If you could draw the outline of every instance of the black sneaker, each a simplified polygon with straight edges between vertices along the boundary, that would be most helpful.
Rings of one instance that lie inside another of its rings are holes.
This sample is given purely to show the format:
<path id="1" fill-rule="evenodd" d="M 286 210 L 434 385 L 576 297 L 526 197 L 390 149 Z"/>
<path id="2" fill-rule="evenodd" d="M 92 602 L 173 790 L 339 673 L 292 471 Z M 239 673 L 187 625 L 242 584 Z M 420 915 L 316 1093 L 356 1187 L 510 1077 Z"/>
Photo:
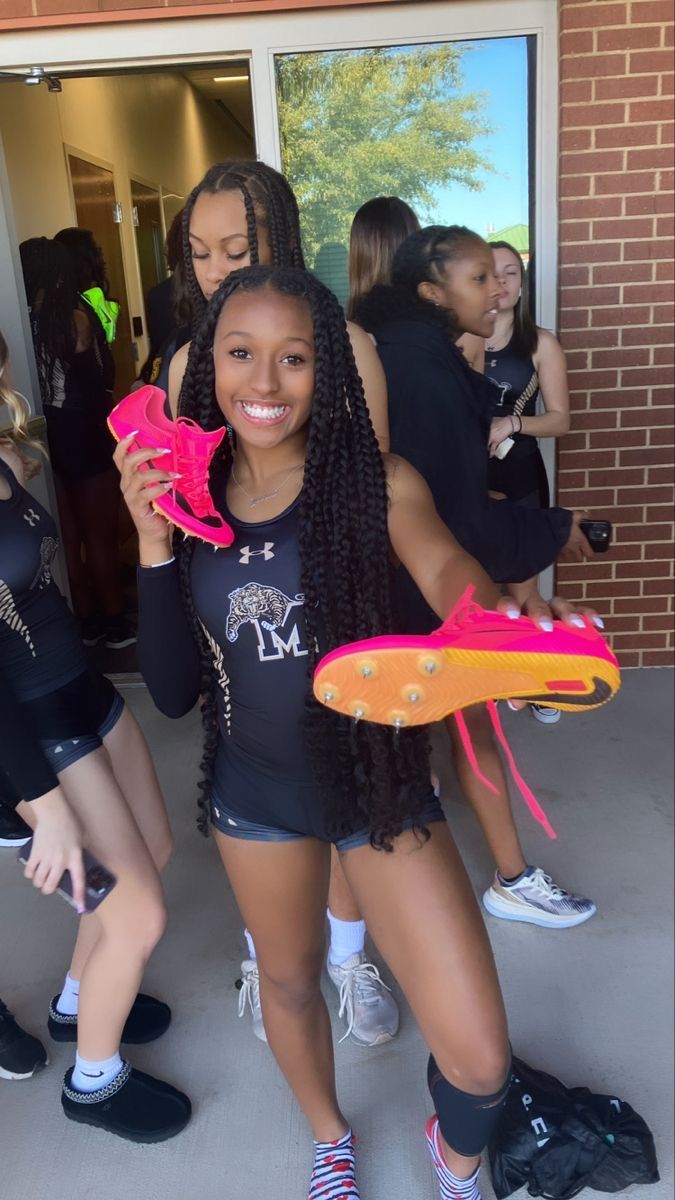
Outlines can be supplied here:
<path id="1" fill-rule="evenodd" d="M 137 641 L 136 632 L 132 626 L 124 617 L 107 618 L 105 624 L 105 642 L 106 648 L 114 650 L 123 649 L 134 644 Z"/>
<path id="2" fill-rule="evenodd" d="M 154 1041 L 165 1033 L 171 1022 L 171 1010 L 167 1004 L 147 995 L 139 994 L 136 998 L 123 1029 L 121 1040 L 123 1044 L 144 1044 Z M 49 1008 L 48 1029 L 51 1037 L 54 1041 L 76 1043 L 78 1034 L 77 1017 L 60 1013 L 56 1008 L 58 995 L 53 998 Z"/>
<path id="3" fill-rule="evenodd" d="M 85 646 L 92 647 L 98 644 L 105 636 L 106 630 L 104 622 L 102 617 L 97 615 L 81 619 L 80 624 L 80 633 L 81 639 Z"/>
<path id="4" fill-rule="evenodd" d="M 62 1104 L 65 1115 L 73 1121 L 98 1127 L 123 1138 L 138 1143 L 155 1143 L 167 1140 L 181 1132 L 190 1120 L 192 1108 L 189 1098 L 172 1086 L 134 1069 L 125 1061 L 121 1072 L 110 1084 L 92 1093 L 77 1092 L 71 1087 L 72 1068 L 65 1074 L 62 1095 Z"/>
<path id="5" fill-rule="evenodd" d="M 48 1057 L 44 1047 L 39 1040 L 23 1030 L 17 1023 L 2 1001 L 0 999 L 0 1078 L 11 1080 L 21 1080 L 29 1078 L 48 1064 Z"/>
<path id="6" fill-rule="evenodd" d="M 0 800 L 0 847 L 20 847 L 26 844 L 32 836 L 32 830 L 12 808 L 6 805 Z"/>

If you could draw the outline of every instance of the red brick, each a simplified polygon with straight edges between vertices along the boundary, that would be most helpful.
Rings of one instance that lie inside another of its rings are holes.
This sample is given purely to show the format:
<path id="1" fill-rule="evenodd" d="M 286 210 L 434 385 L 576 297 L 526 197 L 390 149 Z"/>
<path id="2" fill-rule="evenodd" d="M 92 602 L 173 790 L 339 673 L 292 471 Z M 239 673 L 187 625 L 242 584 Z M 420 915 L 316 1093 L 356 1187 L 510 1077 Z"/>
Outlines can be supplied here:
<path id="1" fill-rule="evenodd" d="M 645 559 L 650 560 L 667 560 L 668 563 L 673 561 L 673 552 L 672 536 L 668 541 L 663 543 L 645 543 Z"/>
<path id="2" fill-rule="evenodd" d="M 608 580 L 611 579 L 612 564 L 608 562 L 600 562 L 592 561 L 578 566 L 578 574 L 574 574 L 574 565 L 559 564 L 560 568 L 565 568 L 566 576 L 591 581 L 596 588 L 605 588 L 609 586 Z"/>
<path id="3" fill-rule="evenodd" d="M 617 426 L 619 414 L 615 408 L 614 410 L 594 411 L 579 413 L 575 416 L 573 423 L 573 429 L 615 430 Z"/>
<path id="4" fill-rule="evenodd" d="M 621 29 L 600 28 L 597 33 L 597 47 L 598 51 L 634 50 L 660 46 L 661 36 L 661 30 L 659 26 L 644 26 L 640 28 L 633 27 Z"/>
<path id="5" fill-rule="evenodd" d="M 672 18 L 672 7 L 668 0 L 632 0 L 630 14 L 631 23 L 636 24 L 653 22 L 660 23 Z"/>
<path id="6" fill-rule="evenodd" d="M 665 597 L 667 600 L 672 601 L 672 596 L 673 578 L 672 577 L 654 580 L 645 580 L 643 584 L 643 591 L 646 596 L 654 596 Z"/>
<path id="7" fill-rule="evenodd" d="M 598 433 L 592 441 L 592 447 L 596 445 L 603 448 L 620 447 L 643 447 L 647 445 L 647 430 L 643 428 L 634 428 L 619 430 L 609 430 Z"/>
<path id="8" fill-rule="evenodd" d="M 564 331 L 575 330 L 589 327 L 590 321 L 590 314 L 587 308 L 579 307 L 575 308 L 566 308 L 560 311 L 558 326 L 559 337 Z"/>
<path id="9" fill-rule="evenodd" d="M 647 100 L 636 100 L 630 103 L 629 114 L 630 123 L 636 122 L 643 123 L 665 121 L 672 119 L 672 105 L 668 100 L 660 99 L 651 99 Z"/>
<path id="10" fill-rule="evenodd" d="M 673 288 L 667 284 L 628 284 L 623 287 L 623 299 L 625 303 L 645 302 L 650 301 L 655 304 L 669 302 L 673 296 Z"/>
<path id="11" fill-rule="evenodd" d="M 576 151 L 590 149 L 592 140 L 592 131 L 589 129 L 575 129 L 571 130 L 562 130 L 560 134 L 560 148 L 561 152 Z"/>
<path id="12" fill-rule="evenodd" d="M 614 493 L 608 490 L 591 489 L 585 488 L 579 491 L 570 491 L 559 488 L 558 503 L 564 507 L 572 509 L 585 509 L 590 502 L 597 511 L 610 509 L 613 503 Z"/>
<path id="13" fill-rule="evenodd" d="M 586 266 L 567 266 L 563 265 L 560 269 L 559 276 L 559 282 L 562 289 L 567 286 L 588 285 L 590 278 L 590 267 Z"/>
<path id="14" fill-rule="evenodd" d="M 626 166 L 628 171 L 641 170 L 655 170 L 662 167 L 667 168 L 672 167 L 673 161 L 672 148 L 655 146 L 643 149 L 628 149 Z"/>
<path id="15" fill-rule="evenodd" d="M 605 287 L 566 288 L 562 294 L 562 305 L 566 308 L 582 308 L 597 304 L 619 304 L 621 300 L 621 290 L 619 286 Z M 648 285 L 647 290 L 651 289 L 655 285 Z"/>
<path id="16" fill-rule="evenodd" d="M 651 319 L 654 324 L 668 324 L 672 325 L 675 318 L 675 306 L 671 303 L 655 303 L 653 307 Z"/>
<path id="17" fill-rule="evenodd" d="M 629 504 L 641 499 L 646 501 L 650 500 L 657 501 L 671 502 L 673 495 L 672 488 L 666 485 L 655 487 L 635 487 L 619 488 L 617 492 L 617 500 L 619 504 L 625 503 Z"/>
<path id="18" fill-rule="evenodd" d="M 648 598 L 641 595 L 639 603 L 639 608 L 642 613 L 658 613 L 662 612 L 664 604 L 664 597 L 656 597 Z M 614 604 L 614 610 L 617 615 L 623 613 L 629 614 L 634 612 L 637 606 L 634 598 L 626 596 L 617 598 Z"/>
<path id="19" fill-rule="evenodd" d="M 672 415 L 667 410 L 650 407 L 645 407 L 643 415 L 634 410 L 622 411 L 620 415 L 620 423 L 622 427 L 637 427 L 644 425 L 652 428 L 655 426 L 668 426 L 672 425 Z"/>
<path id="20" fill-rule="evenodd" d="M 595 101 L 626 99 L 637 97 L 644 98 L 651 95 L 657 96 L 659 88 L 659 75 L 650 76 L 632 76 L 626 75 L 610 78 L 596 79 L 594 97 Z"/>
<path id="21" fill-rule="evenodd" d="M 672 192 L 675 188 L 675 170 L 661 170 L 658 175 L 658 190 L 661 192 Z"/>
<path id="22" fill-rule="evenodd" d="M 565 434 L 565 451 L 574 453 L 576 458 L 577 452 L 586 450 L 588 447 L 588 435 L 585 431 Z"/>
<path id="23" fill-rule="evenodd" d="M 595 308 L 592 313 L 592 327 L 599 327 L 633 325 L 643 325 L 650 321 L 650 309 L 648 305 L 628 306 L 617 308 Z"/>
<path id="24" fill-rule="evenodd" d="M 661 578 L 671 575 L 668 562 L 664 561 L 653 561 L 649 562 L 641 561 L 633 562 L 617 562 L 615 565 L 615 574 L 617 578 Z"/>
<path id="25" fill-rule="evenodd" d="M 623 670 L 640 667 L 645 656 L 641 655 L 637 652 L 632 652 L 622 651 L 620 663 Z"/>
<path id="26" fill-rule="evenodd" d="M 641 240 L 634 243 L 629 241 L 624 244 L 624 260 L 640 260 L 647 259 L 658 260 L 663 258 L 668 250 L 665 239 L 660 243 L 655 240 Z"/>
<path id="27" fill-rule="evenodd" d="M 672 145 L 675 140 L 675 122 L 672 121 L 661 124 L 660 129 L 659 140 L 662 145 Z"/>
<path id="28" fill-rule="evenodd" d="M 593 239 L 606 239 L 619 237 L 629 239 L 653 238 L 654 234 L 655 219 L 651 216 L 643 217 L 624 217 L 614 220 L 593 220 Z"/>
<path id="29" fill-rule="evenodd" d="M 627 22 L 628 14 L 627 4 L 623 3 L 617 3 L 607 4 L 603 6 L 594 4 L 577 5 L 564 2 L 561 7 L 561 30 L 592 28 L 599 26 L 623 25 Z M 565 40 L 563 35 L 563 45 Z"/>
<path id="30" fill-rule="evenodd" d="M 670 213 L 672 208 L 672 197 L 666 194 L 657 193 L 651 196 L 645 195 L 639 195 L 626 197 L 625 211 L 627 216 L 642 215 L 649 213 Z"/>
<path id="31" fill-rule="evenodd" d="M 645 520 L 657 522 L 662 521 L 672 521 L 675 511 L 672 504 L 647 504 L 645 507 Z"/>
<path id="32" fill-rule="evenodd" d="M 571 263 L 578 262 L 614 262 L 620 257 L 621 247 L 621 242 L 602 242 L 585 244 L 573 243 L 569 245 L 563 243 L 560 248 L 561 262 Z"/>
<path id="33" fill-rule="evenodd" d="M 624 526 L 619 525 L 615 530 L 615 542 L 621 543 L 632 542 L 644 543 L 646 547 L 656 543 L 667 548 L 669 553 L 665 555 L 659 554 L 652 557 L 673 557 L 672 536 L 672 524 L 629 524 Z"/>
<path id="34" fill-rule="evenodd" d="M 616 468 L 613 464 L 611 470 L 590 470 L 588 480 L 588 486 L 592 488 L 599 488 L 616 487 L 619 483 L 623 485 L 645 485 L 645 470 L 637 467 L 624 470 L 617 474 Z"/>
<path id="35" fill-rule="evenodd" d="M 665 325 L 642 328 L 623 328 L 621 332 L 621 343 L 625 346 L 640 346 L 660 344 L 672 344 L 673 332 L 672 326 Z"/>
<path id="36" fill-rule="evenodd" d="M 675 221 L 671 215 L 664 217 L 658 217 L 656 224 L 656 237 L 668 237 L 672 238 L 675 231 Z"/>
<path id="37" fill-rule="evenodd" d="M 667 47 L 672 47 L 675 43 L 675 29 L 672 24 L 662 28 L 663 41 L 662 44 Z"/>
<path id="38" fill-rule="evenodd" d="M 654 266 L 652 262 L 631 262 L 629 263 L 619 263 L 608 265 L 593 266 L 593 283 L 597 284 L 620 282 L 643 282 L 653 280 Z"/>
<path id="39" fill-rule="evenodd" d="M 610 467 L 614 468 L 616 464 L 616 452 L 609 450 L 590 450 L 586 451 L 575 451 L 573 457 L 573 462 L 576 467 L 590 470 L 606 467 Z M 633 453 L 649 453 L 645 450 L 640 451 L 633 451 Z M 630 451 L 625 451 L 622 453 L 630 453 Z"/>
<path id="40" fill-rule="evenodd" d="M 602 608 L 605 618 L 608 635 L 612 638 L 612 644 L 618 635 L 631 635 L 639 633 L 641 626 L 640 617 L 636 615 L 632 616 L 628 616 L 622 615 L 616 616 L 602 605 L 602 600 L 596 600 L 595 604 Z"/>
<path id="41" fill-rule="evenodd" d="M 646 347 L 637 349 L 624 349 L 612 351 L 597 350 L 593 351 L 592 360 L 593 367 L 627 367 L 647 365 L 649 361 L 649 351 Z M 627 382 L 624 375 L 623 382 Z"/>
<path id="42" fill-rule="evenodd" d="M 623 171 L 624 167 L 624 156 L 622 151 L 612 150 L 599 151 L 591 150 L 584 153 L 566 153 L 561 156 L 560 165 L 560 173 L 562 177 L 576 174 Z"/>
<path id="43" fill-rule="evenodd" d="M 675 377 L 675 373 L 672 367 L 664 366 L 646 368 L 639 370 L 628 370 L 623 372 L 622 381 L 628 387 L 641 385 L 644 387 L 654 384 L 672 385 Z"/>
<path id="44" fill-rule="evenodd" d="M 663 613 L 659 615 L 647 615 L 642 617 L 642 627 L 645 631 L 672 630 L 673 626 L 673 618 L 672 614 Z M 640 610 L 644 612 L 644 601 L 640 601 Z"/>
<path id="45" fill-rule="evenodd" d="M 578 80 L 566 80 L 561 83 L 560 90 L 560 103 L 566 105 L 572 103 L 585 103 L 590 102 L 593 98 L 593 82 L 590 80 Z M 640 90 L 634 94 L 646 95 L 645 91 Z"/>
<path id="46" fill-rule="evenodd" d="M 622 197 L 586 197 L 581 199 L 575 198 L 567 198 L 561 202 L 559 212 L 561 220 L 601 217 L 617 217 L 622 215 Z"/>
<path id="47" fill-rule="evenodd" d="M 594 33 L 590 31 L 579 31 L 572 33 L 567 33 L 561 40 L 561 52 L 562 56 L 582 54 L 592 54 L 594 50 Z M 642 47 L 644 43 L 641 40 L 639 44 Z M 658 44 L 649 41 L 649 45 Z M 614 49 L 617 47 L 606 47 L 609 49 Z"/>
<path id="48" fill-rule="evenodd" d="M 652 387 L 650 390 L 651 405 L 656 406 L 667 406 L 672 404 L 672 388 L 656 388 Z"/>
<path id="49" fill-rule="evenodd" d="M 561 77 L 565 80 L 578 79 L 595 79 L 599 77 L 615 77 L 629 73 L 634 74 L 638 73 L 638 68 L 628 71 L 627 54 L 586 55 L 577 57 L 562 58 L 560 64 Z M 610 118 L 608 123 L 617 123 L 614 118 Z M 655 51 L 655 57 L 664 52 Z M 623 109 L 619 121 L 623 117 Z M 600 120 L 604 122 L 602 116 Z"/>
<path id="50" fill-rule="evenodd" d="M 68 0 L 64 5 L 64 0 L 36 0 L 36 15 L 43 16 L 50 16 L 52 15 L 63 16 L 65 11 L 69 14 L 99 11 L 99 7 L 98 0 Z"/>
<path id="51" fill-rule="evenodd" d="M 669 280 L 671 281 L 675 279 L 675 261 L 671 258 L 667 258 L 655 264 L 655 278 L 658 280 Z"/>
<path id="52" fill-rule="evenodd" d="M 629 70 L 631 74 L 639 74 L 644 73 L 651 74 L 655 72 L 668 71 L 672 66 L 673 59 L 671 51 L 666 50 L 637 51 L 629 54 L 630 61 Z"/>
<path id="53" fill-rule="evenodd" d="M 647 470 L 647 482 L 649 485 L 654 484 L 673 484 L 675 481 L 675 472 L 672 466 L 652 467 Z"/>
<path id="54" fill-rule="evenodd" d="M 673 667 L 673 651 L 664 649 L 659 651 L 647 651 L 640 656 L 641 660 L 642 667 Z M 639 664 L 629 664 L 633 666 Z"/>
<path id="55" fill-rule="evenodd" d="M 586 482 L 586 472 L 572 470 L 566 471 L 563 465 L 558 473 L 558 486 L 561 493 L 570 489 L 581 488 L 585 486 Z"/>
<path id="56" fill-rule="evenodd" d="M 589 356 L 588 352 L 576 350 L 577 351 L 570 351 L 566 356 L 568 371 L 581 371 L 587 369 Z"/>
<path id="57" fill-rule="evenodd" d="M 578 176 L 564 177 L 560 179 L 559 190 L 561 197 L 587 196 L 590 194 L 592 177 L 589 175 L 584 176 Z"/>
<path id="58" fill-rule="evenodd" d="M 600 149 L 618 148 L 626 148 L 630 146 L 658 146 L 660 126 L 656 124 L 648 124 L 630 125 L 624 124 L 619 126 L 600 127 L 596 130 L 595 139 L 596 146 Z"/>
<path id="59" fill-rule="evenodd" d="M 660 95 L 663 97 L 672 97 L 675 91 L 675 72 L 667 72 L 660 75 Z"/>
<path id="60" fill-rule="evenodd" d="M 591 236 L 591 225 L 590 221 L 565 221 L 561 223 L 560 232 L 560 241 L 564 243 L 589 243 Z"/>
<path id="61" fill-rule="evenodd" d="M 672 447 L 675 442 L 675 431 L 672 426 L 661 428 L 653 428 L 649 430 L 649 445 L 653 446 Z"/>
<path id="62" fill-rule="evenodd" d="M 564 341 L 565 347 L 577 348 L 581 347 L 588 348 L 618 346 L 619 336 L 619 329 L 596 329 L 585 331 L 571 331 L 565 333 Z"/>
<path id="63" fill-rule="evenodd" d="M 0 13 L 3 17 L 8 16 L 15 18 L 32 17 L 34 14 L 32 0 L 11 0 L 11 8 L 8 7 L 6 13 L 4 7 L 0 9 Z"/>
<path id="64" fill-rule="evenodd" d="M 629 173 L 601 175 L 596 178 L 596 194 L 609 195 L 617 195 L 633 194 L 643 192 L 654 192 L 654 171 L 649 171 Z"/>
<path id="65" fill-rule="evenodd" d="M 654 649 L 662 647 L 662 638 L 657 634 L 628 633 L 630 634 L 616 634 L 613 639 L 613 646 L 616 651 L 638 649 Z"/>
<path id="66" fill-rule="evenodd" d="M 654 365 L 672 365 L 674 358 L 674 347 L 655 347 L 653 351 L 653 361 Z"/>
<path id="67" fill-rule="evenodd" d="M 619 462 L 620 466 L 645 466 L 651 464 L 662 464 L 664 458 L 663 451 L 661 447 L 646 448 L 639 449 L 628 449 L 619 451 Z"/>

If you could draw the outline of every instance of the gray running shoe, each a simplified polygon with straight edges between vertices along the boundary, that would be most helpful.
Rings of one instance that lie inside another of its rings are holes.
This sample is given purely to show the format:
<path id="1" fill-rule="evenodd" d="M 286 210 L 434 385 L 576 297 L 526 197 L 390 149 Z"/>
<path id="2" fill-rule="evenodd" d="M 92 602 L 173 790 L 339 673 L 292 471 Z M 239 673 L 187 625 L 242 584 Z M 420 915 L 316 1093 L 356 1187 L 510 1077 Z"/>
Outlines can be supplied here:
<path id="1" fill-rule="evenodd" d="M 354 1041 L 363 1046 L 376 1046 L 391 1040 L 397 1033 L 399 1026 L 399 1014 L 397 1005 L 390 989 L 381 978 L 377 968 L 367 960 L 364 952 L 353 955 L 339 966 L 327 962 L 328 975 L 338 991 L 340 999 L 339 1017 L 347 1020 L 347 1030 L 341 1041 L 351 1036 Z"/>
<path id="2" fill-rule="evenodd" d="M 541 723 L 546 724 L 551 724 L 558 723 L 561 719 L 562 713 L 560 709 L 533 703 L 529 705 L 532 716 Z"/>
<path id="3" fill-rule="evenodd" d="M 549 928 L 568 928 L 584 923 L 596 913 L 596 906 L 591 900 L 571 894 L 554 883 L 551 877 L 540 868 L 529 867 L 527 872 L 512 884 L 506 885 L 496 875 L 490 888 L 484 893 L 483 904 L 489 913 L 503 919 L 521 921 Z"/>
<path id="4" fill-rule="evenodd" d="M 248 1006 L 252 1015 L 253 1032 L 257 1038 L 267 1044 L 267 1038 L 264 1027 L 260 999 L 260 983 L 257 962 L 252 960 L 244 960 L 241 965 L 242 976 L 239 997 L 239 1018 L 243 1017 Z"/>

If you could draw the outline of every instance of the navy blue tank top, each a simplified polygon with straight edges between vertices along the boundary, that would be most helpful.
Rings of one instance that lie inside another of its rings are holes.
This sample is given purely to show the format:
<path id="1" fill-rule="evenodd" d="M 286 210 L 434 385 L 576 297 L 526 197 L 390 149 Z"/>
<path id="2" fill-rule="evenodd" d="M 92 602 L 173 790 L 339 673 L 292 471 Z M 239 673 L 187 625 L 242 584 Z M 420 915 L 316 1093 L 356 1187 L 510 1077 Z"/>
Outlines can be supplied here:
<path id="1" fill-rule="evenodd" d="M 309 692 L 308 653 L 298 546 L 298 499 L 278 517 L 259 523 L 245 523 L 232 516 L 223 501 L 218 506 L 236 534 L 232 547 L 218 551 L 202 542 L 196 545 L 191 564 L 193 603 L 210 647 L 218 689 L 220 736 L 215 768 L 215 791 L 227 809 L 250 820 L 295 832 L 325 836 L 317 786 L 305 738 L 304 713 Z"/>
<path id="2" fill-rule="evenodd" d="M 0 473 L 10 486 L 10 498 L 0 502 L 0 665 L 19 701 L 32 700 L 59 688 L 87 670 L 85 654 L 75 621 L 51 574 L 51 569 L 58 546 L 56 526 L 50 515 L 18 482 L 11 468 L 0 458 Z"/>
<path id="3" fill-rule="evenodd" d="M 522 417 L 535 416 L 539 386 L 538 374 L 532 358 L 515 354 L 511 342 L 499 351 L 485 351 L 485 374 L 499 391 L 494 417 L 508 416 L 516 412 Z M 537 439 L 527 434 L 513 434 L 514 445 L 504 459 L 490 458 L 488 469 L 488 486 L 491 491 L 503 493 L 509 500 L 516 501 L 537 492 L 543 508 L 548 506 L 546 474 Z"/>

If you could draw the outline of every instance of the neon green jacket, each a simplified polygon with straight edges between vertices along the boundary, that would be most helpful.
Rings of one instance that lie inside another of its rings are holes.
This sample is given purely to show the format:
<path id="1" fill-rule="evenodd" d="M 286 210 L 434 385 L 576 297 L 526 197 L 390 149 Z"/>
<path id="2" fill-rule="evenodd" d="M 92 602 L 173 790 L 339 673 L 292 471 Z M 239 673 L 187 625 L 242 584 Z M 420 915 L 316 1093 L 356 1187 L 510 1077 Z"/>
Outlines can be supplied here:
<path id="1" fill-rule="evenodd" d="M 104 330 L 107 343 L 110 344 L 115 340 L 117 322 L 120 310 L 120 305 L 117 301 L 107 298 L 100 287 L 93 287 L 81 293 L 82 298 L 90 305 L 98 317 Z"/>

